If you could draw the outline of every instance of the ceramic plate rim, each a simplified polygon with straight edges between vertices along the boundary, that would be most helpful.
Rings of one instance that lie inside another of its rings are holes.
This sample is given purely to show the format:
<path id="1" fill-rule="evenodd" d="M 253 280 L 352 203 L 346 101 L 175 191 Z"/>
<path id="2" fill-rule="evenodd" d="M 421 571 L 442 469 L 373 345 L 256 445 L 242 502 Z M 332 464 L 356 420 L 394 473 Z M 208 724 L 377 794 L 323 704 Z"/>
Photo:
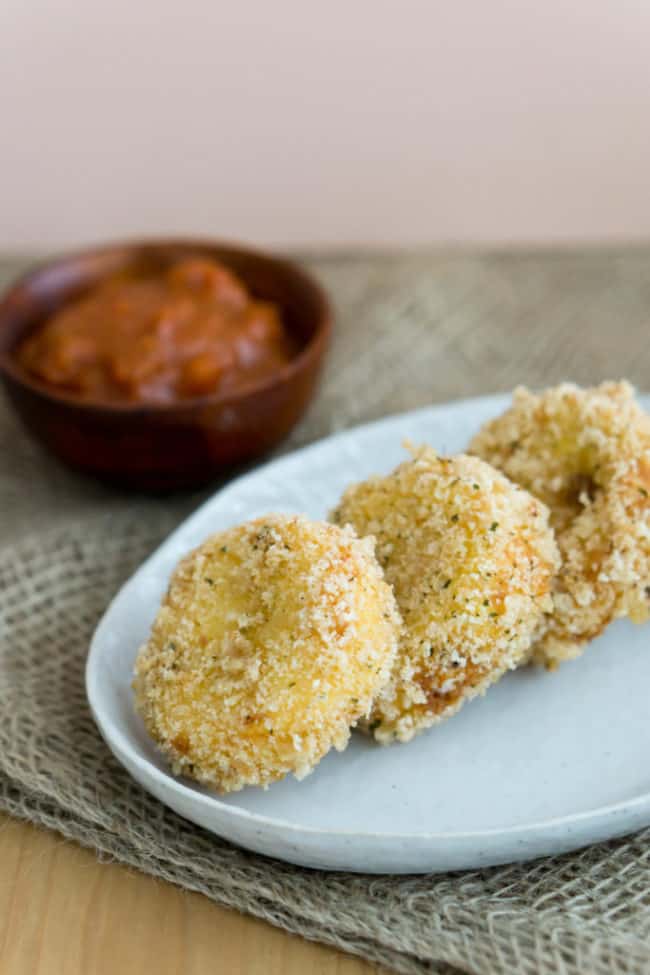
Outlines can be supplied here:
<path id="1" fill-rule="evenodd" d="M 160 549 L 186 530 L 216 498 L 235 492 L 251 478 L 255 478 L 291 461 L 303 459 L 326 443 L 362 435 L 388 423 L 414 419 L 463 404 L 494 407 L 495 413 L 511 401 L 511 395 L 499 393 L 480 397 L 463 397 L 407 411 L 390 414 L 369 422 L 340 430 L 309 444 L 271 460 L 235 478 L 208 498 L 173 530 L 141 564 L 119 589 L 104 612 L 93 634 L 85 668 L 86 694 L 93 718 L 106 744 L 124 767 L 123 752 L 131 763 L 164 787 L 208 809 L 218 809 L 230 818 L 295 833 L 359 839 L 379 839 L 396 842 L 409 841 L 439 842 L 506 838 L 532 832 L 539 834 L 551 833 L 561 827 L 588 822 L 601 823 L 623 813 L 647 811 L 650 820 L 650 791 L 626 800 L 584 811 L 522 824 L 474 831 L 396 833 L 368 830 L 363 831 L 309 826 L 253 812 L 236 805 L 225 804 L 219 797 L 199 791 L 167 771 L 161 770 L 147 758 L 135 752 L 129 738 L 120 725 L 102 706 L 98 685 L 99 678 L 97 662 L 101 654 L 101 636 L 110 619 L 111 611 L 126 587 L 131 587 L 157 557 Z M 638 393 L 639 398 L 647 401 L 649 395 Z"/>

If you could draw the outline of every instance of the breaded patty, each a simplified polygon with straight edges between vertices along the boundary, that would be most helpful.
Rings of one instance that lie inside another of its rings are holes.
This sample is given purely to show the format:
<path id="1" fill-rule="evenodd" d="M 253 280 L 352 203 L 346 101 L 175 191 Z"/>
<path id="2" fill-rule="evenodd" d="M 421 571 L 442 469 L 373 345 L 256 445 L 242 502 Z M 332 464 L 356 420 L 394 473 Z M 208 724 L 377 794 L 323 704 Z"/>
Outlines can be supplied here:
<path id="1" fill-rule="evenodd" d="M 616 617 L 627 616 L 639 623 L 650 617 L 650 419 L 635 401 L 630 384 L 607 382 L 588 390 L 566 383 L 537 395 L 521 387 L 515 390 L 512 407 L 483 428 L 470 444 L 470 451 L 488 461 L 549 505 L 562 561 L 553 592 L 554 610 L 548 628 L 534 647 L 534 659 L 551 667 L 576 655 Z"/>
<path id="2" fill-rule="evenodd" d="M 395 739 L 407 741 L 420 731 L 455 713 L 464 701 L 481 693 L 506 671 L 519 665 L 551 606 L 550 585 L 557 563 L 557 553 L 545 506 L 483 461 L 469 456 L 442 457 L 429 447 L 412 450 L 413 457 L 386 476 L 373 478 L 347 489 L 331 518 L 340 525 L 352 525 L 359 534 L 375 536 L 377 556 L 394 591 L 404 625 L 397 656 L 390 680 L 375 702 L 368 727 L 383 744 Z"/>
<path id="3" fill-rule="evenodd" d="M 392 591 L 384 580 L 370 540 L 360 540 L 352 531 L 302 517 L 274 514 L 214 535 L 180 562 L 149 636 L 136 661 L 136 702 L 148 730 L 172 764 L 175 773 L 188 775 L 224 793 L 250 785 L 267 785 L 291 772 L 302 779 L 333 746 L 340 751 L 347 745 L 351 726 L 370 711 L 372 701 L 387 679 L 395 656 L 399 619 Z"/>

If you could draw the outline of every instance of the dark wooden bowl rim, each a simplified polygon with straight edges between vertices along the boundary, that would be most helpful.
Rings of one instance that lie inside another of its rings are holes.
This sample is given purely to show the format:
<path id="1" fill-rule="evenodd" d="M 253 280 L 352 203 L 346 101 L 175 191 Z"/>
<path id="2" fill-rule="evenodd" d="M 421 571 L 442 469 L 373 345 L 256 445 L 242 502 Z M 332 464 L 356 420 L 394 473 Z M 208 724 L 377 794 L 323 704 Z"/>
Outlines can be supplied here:
<path id="1" fill-rule="evenodd" d="M 24 371 L 16 360 L 12 349 L 0 348 L 0 370 L 17 382 L 44 397 L 87 412 L 145 413 L 160 413 L 232 403 L 264 392 L 285 383 L 321 354 L 331 332 L 331 310 L 329 301 L 322 287 L 306 272 L 292 261 L 234 243 L 206 238 L 165 238 L 136 240 L 92 246 L 37 263 L 11 284 L 0 299 L 0 326 L 15 295 L 22 290 L 29 291 L 35 278 L 56 267 L 63 267 L 89 258 L 123 254 L 127 264 L 130 251 L 133 256 L 169 249 L 205 252 L 218 258 L 218 251 L 264 262 L 300 282 L 305 289 L 310 291 L 317 307 L 315 330 L 291 361 L 265 380 L 253 382 L 226 394 L 213 394 L 161 403 L 146 403 L 136 404 L 107 401 L 85 400 L 40 382 Z"/>

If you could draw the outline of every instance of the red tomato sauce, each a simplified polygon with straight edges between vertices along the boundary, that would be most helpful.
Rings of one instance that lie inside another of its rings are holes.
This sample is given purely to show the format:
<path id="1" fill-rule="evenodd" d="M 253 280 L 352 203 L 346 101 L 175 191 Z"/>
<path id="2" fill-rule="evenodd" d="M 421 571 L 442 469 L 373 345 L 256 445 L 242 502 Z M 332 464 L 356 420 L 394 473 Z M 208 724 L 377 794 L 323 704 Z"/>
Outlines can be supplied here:
<path id="1" fill-rule="evenodd" d="M 123 272 L 100 282 L 94 289 L 59 310 L 19 346 L 16 357 L 23 369 L 46 384 L 91 402 L 164 403 L 218 393 L 228 393 L 272 376 L 292 359 L 296 349 L 275 305 L 252 297 L 238 277 L 218 262 L 201 256 L 180 260 L 168 268 L 151 273 Z"/>

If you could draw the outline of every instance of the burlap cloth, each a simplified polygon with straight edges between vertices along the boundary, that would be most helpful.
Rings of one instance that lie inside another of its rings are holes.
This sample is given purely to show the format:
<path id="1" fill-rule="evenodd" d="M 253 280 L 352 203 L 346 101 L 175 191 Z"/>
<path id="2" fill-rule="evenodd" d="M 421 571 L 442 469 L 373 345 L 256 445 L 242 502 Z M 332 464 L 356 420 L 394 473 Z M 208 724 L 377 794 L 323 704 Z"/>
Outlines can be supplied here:
<path id="1" fill-rule="evenodd" d="M 112 759 L 90 720 L 83 689 L 83 664 L 91 632 L 115 589 L 174 524 L 201 499 L 199 495 L 152 500 L 118 493 L 64 471 L 24 435 L 3 403 L 0 407 L 0 527 L 4 544 L 0 558 L 0 809 L 52 829 L 98 852 L 299 934 L 356 953 L 391 970 L 406 973 L 633 973 L 650 971 L 650 831 L 559 858 L 454 875 L 406 877 L 373 877 L 312 872 L 243 852 L 185 822 L 142 791 Z M 646 338 L 650 297 L 650 250 L 610 253 L 526 255 L 435 255 L 312 258 L 307 262 L 331 291 L 337 310 L 336 339 L 320 396 L 288 446 L 293 446 L 363 420 L 435 401 L 511 388 L 517 382 L 539 385 L 569 378 L 588 384 L 606 377 L 627 376 L 641 388 L 650 388 L 650 347 Z M 0 267 L 6 280 L 20 268 L 7 260 Z"/>

